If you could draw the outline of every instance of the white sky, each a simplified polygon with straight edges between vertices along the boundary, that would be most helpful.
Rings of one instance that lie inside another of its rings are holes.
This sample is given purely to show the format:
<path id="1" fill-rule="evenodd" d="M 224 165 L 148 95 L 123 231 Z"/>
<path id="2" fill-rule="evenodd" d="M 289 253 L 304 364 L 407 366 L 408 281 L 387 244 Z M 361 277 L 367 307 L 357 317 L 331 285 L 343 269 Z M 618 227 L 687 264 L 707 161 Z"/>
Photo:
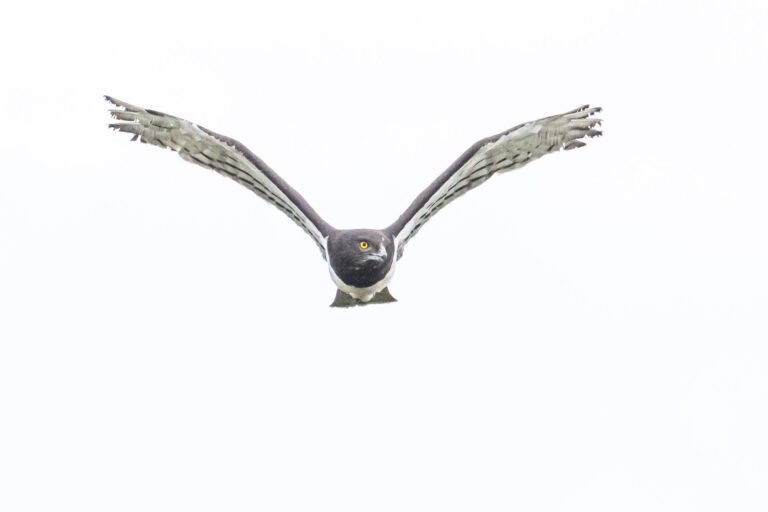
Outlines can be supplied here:
<path id="1" fill-rule="evenodd" d="M 764 2 L 586 2 L 262 2 L 247 8 L 232 2 L 12 4 L 0 18 L 0 116 L 0 511 L 591 511 L 763 511 L 768 509 L 768 255 L 765 146 L 768 7 Z M 415 195 L 475 140 L 516 124 L 588 103 L 604 106 L 605 135 L 577 151 L 549 156 L 519 171 L 495 178 L 440 212 L 408 246 L 391 287 L 398 304 L 345 310 L 329 309 L 335 289 L 312 241 L 274 208 L 227 179 L 104 128 L 109 120 L 102 94 L 181 116 L 241 140 L 271 165 L 337 227 L 382 227 L 394 221 Z"/>

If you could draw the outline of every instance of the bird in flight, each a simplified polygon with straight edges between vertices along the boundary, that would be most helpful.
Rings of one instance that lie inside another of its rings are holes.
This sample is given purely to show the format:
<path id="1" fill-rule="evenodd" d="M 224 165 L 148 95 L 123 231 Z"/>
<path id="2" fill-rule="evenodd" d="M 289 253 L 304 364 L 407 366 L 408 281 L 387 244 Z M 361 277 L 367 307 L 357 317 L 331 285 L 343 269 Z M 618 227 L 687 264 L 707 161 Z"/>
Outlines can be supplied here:
<path id="1" fill-rule="evenodd" d="M 154 110 L 135 106 L 108 96 L 104 98 L 115 107 L 109 111 L 116 121 L 108 127 L 134 135 L 131 139 L 173 150 L 186 160 L 225 175 L 248 188 L 280 209 L 306 232 L 319 248 L 329 267 L 331 277 L 338 289 L 331 307 L 346 307 L 395 301 L 388 289 L 397 261 L 401 258 L 406 244 L 436 212 L 458 197 L 487 180 L 495 174 L 519 168 L 542 156 L 562 149 L 569 150 L 585 146 L 583 139 L 601 135 L 599 119 L 592 116 L 602 110 L 586 105 L 565 113 L 521 124 L 497 134 L 480 140 L 470 147 L 423 191 L 394 223 L 383 229 L 336 229 L 323 219 L 304 198 L 263 161 L 238 141 L 183 119 Z"/>

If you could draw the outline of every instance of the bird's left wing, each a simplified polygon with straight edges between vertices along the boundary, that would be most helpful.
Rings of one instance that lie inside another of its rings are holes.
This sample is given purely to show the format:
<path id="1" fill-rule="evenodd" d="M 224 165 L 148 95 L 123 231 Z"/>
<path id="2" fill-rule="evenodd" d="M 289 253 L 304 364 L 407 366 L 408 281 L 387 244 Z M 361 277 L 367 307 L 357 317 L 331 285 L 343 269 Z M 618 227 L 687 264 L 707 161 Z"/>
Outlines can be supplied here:
<path id="1" fill-rule="evenodd" d="M 602 110 L 586 105 L 562 114 L 548 117 L 516 126 L 503 132 L 476 142 L 422 192 L 396 221 L 386 229 L 395 239 L 400 259 L 405 245 L 436 212 L 456 198 L 485 181 L 495 174 L 519 168 L 544 155 L 562 149 L 568 150 L 584 146 L 582 138 L 602 135 L 596 128 L 602 121 L 591 116 Z"/>
<path id="2" fill-rule="evenodd" d="M 113 117 L 119 121 L 108 125 L 113 129 L 133 134 L 133 139 L 176 151 L 183 159 L 213 170 L 238 182 L 276 206 L 311 236 L 325 257 L 324 239 L 333 228 L 321 218 L 300 194 L 290 186 L 274 171 L 240 142 L 180 118 L 160 112 L 132 105 L 109 96 L 104 98 L 117 107 L 110 110 Z"/>

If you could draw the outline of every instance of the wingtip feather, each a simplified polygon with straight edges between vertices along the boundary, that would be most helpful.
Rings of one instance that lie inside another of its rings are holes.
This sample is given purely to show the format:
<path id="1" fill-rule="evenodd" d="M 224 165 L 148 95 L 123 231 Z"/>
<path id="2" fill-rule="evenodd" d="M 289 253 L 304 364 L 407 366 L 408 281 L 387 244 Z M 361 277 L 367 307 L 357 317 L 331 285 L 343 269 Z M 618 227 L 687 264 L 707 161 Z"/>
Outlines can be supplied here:
<path id="1" fill-rule="evenodd" d="M 584 142 L 577 140 L 570 142 L 562 148 L 566 151 L 586 146 L 586 142 L 585 144 Z"/>

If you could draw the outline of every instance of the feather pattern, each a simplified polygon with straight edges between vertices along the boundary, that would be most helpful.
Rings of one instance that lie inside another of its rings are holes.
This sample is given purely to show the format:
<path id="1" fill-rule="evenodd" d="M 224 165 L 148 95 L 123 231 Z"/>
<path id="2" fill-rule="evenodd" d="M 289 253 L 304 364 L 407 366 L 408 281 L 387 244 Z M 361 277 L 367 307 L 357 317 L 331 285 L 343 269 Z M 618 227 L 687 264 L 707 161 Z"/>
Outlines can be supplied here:
<path id="1" fill-rule="evenodd" d="M 385 230 L 395 237 L 399 259 L 407 243 L 436 212 L 458 197 L 487 180 L 495 174 L 519 168 L 544 155 L 562 149 L 569 150 L 584 146 L 583 138 L 599 136 L 602 132 L 597 129 L 602 120 L 591 116 L 601 111 L 600 107 L 591 108 L 586 105 L 562 114 L 548 117 L 516 126 L 503 132 L 476 142 L 422 192 L 396 221 Z"/>
<path id="2" fill-rule="evenodd" d="M 112 117 L 118 121 L 108 126 L 122 132 L 133 134 L 132 140 L 151 144 L 177 152 L 183 159 L 215 171 L 243 185 L 278 208 L 310 235 L 326 258 L 324 239 L 333 228 L 321 218 L 300 194 L 291 187 L 258 157 L 251 152 L 240 142 L 180 118 L 156 111 L 132 105 L 109 96 L 104 98 L 118 108 L 110 109 Z"/>

